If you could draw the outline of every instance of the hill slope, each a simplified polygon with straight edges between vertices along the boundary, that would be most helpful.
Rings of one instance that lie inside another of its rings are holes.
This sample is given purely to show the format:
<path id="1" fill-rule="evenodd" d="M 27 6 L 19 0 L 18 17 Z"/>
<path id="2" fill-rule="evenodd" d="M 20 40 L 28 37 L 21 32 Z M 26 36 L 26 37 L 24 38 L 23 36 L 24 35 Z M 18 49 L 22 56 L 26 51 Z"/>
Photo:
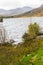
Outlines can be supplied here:
<path id="1" fill-rule="evenodd" d="M 14 17 L 26 17 L 37 16 L 43 16 L 43 5 L 40 6 L 40 7 L 32 10 L 23 14 L 16 16 Z"/>

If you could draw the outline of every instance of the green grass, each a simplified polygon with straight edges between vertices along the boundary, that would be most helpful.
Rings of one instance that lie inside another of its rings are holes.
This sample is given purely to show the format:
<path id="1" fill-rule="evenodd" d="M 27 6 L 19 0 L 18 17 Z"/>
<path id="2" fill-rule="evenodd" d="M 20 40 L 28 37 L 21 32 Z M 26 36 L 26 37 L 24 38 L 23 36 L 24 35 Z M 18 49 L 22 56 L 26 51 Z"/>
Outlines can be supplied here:
<path id="1" fill-rule="evenodd" d="M 41 42 L 41 45 L 40 48 L 36 52 L 32 52 L 31 54 L 29 54 L 29 56 L 28 55 L 24 57 L 24 58 L 22 59 L 21 63 L 25 63 L 25 65 L 32 65 L 33 64 L 33 65 L 43 65 L 43 41 Z M 28 63 L 28 64 L 27 64 Z M 24 64 L 23 65 L 24 65 Z"/>

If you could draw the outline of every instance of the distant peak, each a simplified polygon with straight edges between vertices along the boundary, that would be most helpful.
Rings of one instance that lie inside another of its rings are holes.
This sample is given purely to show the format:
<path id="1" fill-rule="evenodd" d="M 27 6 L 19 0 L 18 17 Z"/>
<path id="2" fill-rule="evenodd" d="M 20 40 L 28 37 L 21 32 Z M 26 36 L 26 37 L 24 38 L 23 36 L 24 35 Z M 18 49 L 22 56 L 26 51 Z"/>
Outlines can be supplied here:
<path id="1" fill-rule="evenodd" d="M 43 3 L 42 5 L 39 7 L 43 7 Z"/>

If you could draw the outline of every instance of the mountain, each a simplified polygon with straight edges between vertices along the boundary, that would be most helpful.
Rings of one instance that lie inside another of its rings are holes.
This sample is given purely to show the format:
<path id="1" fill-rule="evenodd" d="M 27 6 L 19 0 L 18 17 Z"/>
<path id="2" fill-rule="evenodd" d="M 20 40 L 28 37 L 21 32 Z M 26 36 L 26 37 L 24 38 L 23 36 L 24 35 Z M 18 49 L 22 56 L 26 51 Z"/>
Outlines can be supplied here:
<path id="1" fill-rule="evenodd" d="M 29 11 L 33 9 L 30 7 L 22 7 L 24 8 L 20 8 L 9 10 L 9 12 L 10 14 L 15 15 L 21 14 Z"/>
<path id="2" fill-rule="evenodd" d="M 22 14 L 31 10 L 33 9 L 30 7 L 21 7 L 23 8 L 19 8 L 8 10 L 0 9 L 0 16 L 12 16 Z"/>
<path id="3" fill-rule="evenodd" d="M 33 9 L 30 11 L 24 13 L 20 15 L 14 17 L 26 17 L 37 16 L 43 16 L 43 5 L 40 6 L 40 7 Z"/>
<path id="4" fill-rule="evenodd" d="M 0 15 L 4 15 L 7 11 L 3 9 L 0 9 Z"/>

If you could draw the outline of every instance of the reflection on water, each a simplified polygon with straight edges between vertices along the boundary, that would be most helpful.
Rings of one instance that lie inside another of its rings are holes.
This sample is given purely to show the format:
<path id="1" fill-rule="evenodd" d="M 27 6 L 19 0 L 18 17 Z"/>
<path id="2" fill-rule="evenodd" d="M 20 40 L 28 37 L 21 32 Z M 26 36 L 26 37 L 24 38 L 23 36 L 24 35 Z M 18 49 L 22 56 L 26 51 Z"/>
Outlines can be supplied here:
<path id="1" fill-rule="evenodd" d="M 43 27 L 43 17 L 33 17 L 29 18 L 12 18 L 4 19 L 3 22 L 4 20 L 3 24 L 6 30 L 7 34 L 6 38 L 7 36 L 7 39 L 13 39 L 18 42 L 22 41 L 22 35 L 27 31 L 28 27 L 29 24 L 35 22 L 36 22 L 41 26 Z"/>

